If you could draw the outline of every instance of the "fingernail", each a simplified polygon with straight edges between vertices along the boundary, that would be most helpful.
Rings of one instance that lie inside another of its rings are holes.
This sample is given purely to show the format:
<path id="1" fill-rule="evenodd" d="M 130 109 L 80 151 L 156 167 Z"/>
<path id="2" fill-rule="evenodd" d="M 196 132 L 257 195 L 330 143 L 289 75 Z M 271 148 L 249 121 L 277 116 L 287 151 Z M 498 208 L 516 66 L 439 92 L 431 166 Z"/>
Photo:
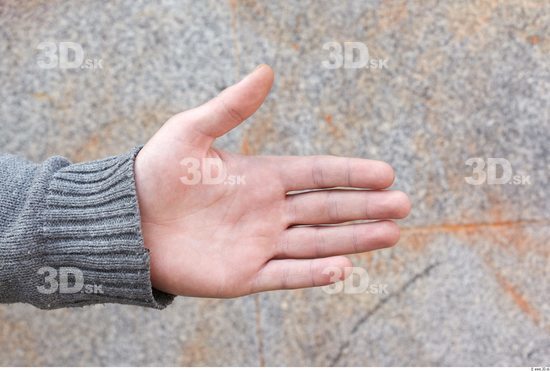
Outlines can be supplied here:
<path id="1" fill-rule="evenodd" d="M 257 71 L 258 70 L 265 66 L 265 64 L 260 64 L 254 68 L 255 69 L 251 71 L 246 77 L 250 76 L 251 75 Z"/>

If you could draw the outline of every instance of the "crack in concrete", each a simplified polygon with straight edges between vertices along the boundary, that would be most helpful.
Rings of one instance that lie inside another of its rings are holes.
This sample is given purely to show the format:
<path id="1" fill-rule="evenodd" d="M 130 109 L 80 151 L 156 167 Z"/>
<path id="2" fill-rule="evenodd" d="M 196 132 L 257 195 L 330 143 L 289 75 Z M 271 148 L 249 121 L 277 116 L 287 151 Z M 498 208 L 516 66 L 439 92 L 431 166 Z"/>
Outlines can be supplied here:
<path id="1" fill-rule="evenodd" d="M 350 332 L 350 337 L 354 335 L 359 329 L 363 325 L 387 303 L 392 299 L 401 295 L 412 286 L 415 282 L 424 277 L 428 276 L 433 269 L 441 264 L 440 261 L 429 265 L 420 272 L 416 274 L 410 279 L 398 290 L 380 300 L 373 308 L 357 321 Z M 341 344 L 337 354 L 330 363 L 330 366 L 335 366 L 339 361 L 345 352 L 349 347 L 350 343 L 349 339 Z"/>

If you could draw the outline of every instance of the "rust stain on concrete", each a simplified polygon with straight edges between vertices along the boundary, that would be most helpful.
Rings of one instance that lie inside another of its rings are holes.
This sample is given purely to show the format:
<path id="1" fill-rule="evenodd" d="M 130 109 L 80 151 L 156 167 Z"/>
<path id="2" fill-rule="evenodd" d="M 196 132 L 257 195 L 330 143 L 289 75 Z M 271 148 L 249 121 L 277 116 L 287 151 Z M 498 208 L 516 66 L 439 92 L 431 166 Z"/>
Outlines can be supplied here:
<path id="1" fill-rule="evenodd" d="M 397 25 L 405 20 L 408 16 L 408 12 L 407 1 L 403 0 L 399 1 L 386 1 L 381 3 L 377 12 L 378 26 L 382 29 L 386 30 Z"/>
<path id="2" fill-rule="evenodd" d="M 449 234 L 466 241 L 466 246 L 481 246 L 474 251 L 481 256 L 485 264 L 491 271 L 497 282 L 520 310 L 524 313 L 537 325 L 545 325 L 548 320 L 544 318 L 528 297 L 527 293 L 523 292 L 517 285 L 511 282 L 503 276 L 501 267 L 503 261 L 512 260 L 516 269 L 522 270 L 530 264 L 527 254 L 536 254 L 538 258 L 548 262 L 550 258 L 550 250 L 542 243 L 533 239 L 527 227 L 532 226 L 543 226 L 550 225 L 550 220 L 521 220 L 519 221 L 498 221 L 482 223 L 452 224 L 447 224 L 428 226 L 403 228 L 402 243 L 405 248 L 418 248 L 423 249 L 428 246 L 427 241 L 420 241 L 418 236 L 434 236 L 438 234 Z M 501 216 L 502 209 L 496 206 L 489 214 Z M 533 272 L 534 276 L 545 272 Z M 485 244 L 490 242 L 490 248 Z"/>
<path id="3" fill-rule="evenodd" d="M 248 137 L 249 136 L 245 133 L 243 136 L 243 138 L 241 144 L 241 153 L 244 155 L 251 155 L 252 153 L 249 142 Z"/>
<path id="4" fill-rule="evenodd" d="M 324 117 L 324 121 L 327 125 L 325 127 L 326 131 L 333 137 L 339 139 L 343 138 L 344 136 L 343 132 L 340 127 L 333 122 L 333 116 L 330 114 L 326 114 Z"/>
<path id="5" fill-rule="evenodd" d="M 256 335 L 258 342 L 258 361 L 260 367 L 265 367 L 264 342 L 263 337 L 262 321 L 261 312 L 261 304 L 259 295 L 256 295 L 254 299 L 255 301 L 255 312 Z"/>
<path id="6" fill-rule="evenodd" d="M 412 233 L 410 234 L 426 233 L 443 232 L 447 233 L 470 232 L 481 229 L 493 227 L 510 227 L 523 226 L 537 224 L 550 224 L 550 220 L 523 220 L 519 221 L 505 221 L 485 222 L 475 223 L 431 225 L 416 227 L 402 227 L 401 229 L 403 233 Z"/>
<path id="7" fill-rule="evenodd" d="M 536 45 L 540 43 L 541 39 L 538 35 L 531 35 L 527 37 L 527 41 L 532 45 Z"/>
<path id="8" fill-rule="evenodd" d="M 530 318 L 531 318 L 537 326 L 540 322 L 540 316 L 539 312 L 535 309 L 521 292 L 513 285 L 499 273 L 495 270 L 494 274 L 499 284 L 503 289 L 505 293 L 509 295 L 520 310 L 526 314 Z"/>
<path id="9" fill-rule="evenodd" d="M 52 101 L 52 97 L 48 94 L 45 92 L 36 92 L 32 94 L 32 97 L 40 101 L 46 101 L 50 102 Z"/>
<path id="10" fill-rule="evenodd" d="M 485 1 L 483 0 L 476 0 L 463 3 L 454 2 L 450 3 L 449 11 L 447 14 L 447 18 L 449 19 L 451 32 L 459 39 L 462 40 L 484 31 L 490 21 L 492 14 L 499 4 L 498 0 Z"/>
<path id="11" fill-rule="evenodd" d="M 15 354 L 20 353 L 24 354 L 25 365 L 28 366 L 39 364 L 39 347 L 36 341 L 36 334 L 33 334 L 32 330 L 26 322 L 19 320 L 12 320 L 5 315 L 4 308 L 0 308 L 0 358 L 5 358 L 1 355 Z"/>
<path id="12" fill-rule="evenodd" d="M 206 365 L 208 364 L 212 365 L 212 360 L 216 358 L 217 347 L 212 344 L 212 341 L 217 339 L 213 335 L 212 321 L 208 320 L 208 316 L 198 318 L 193 331 L 188 340 L 184 342 L 180 353 L 179 366 L 185 367 Z M 209 313 L 209 309 L 213 313 L 219 308 L 215 300 L 208 300 L 199 304 L 198 313 Z"/>
<path id="13" fill-rule="evenodd" d="M 83 138 L 83 140 L 72 145 L 67 155 L 71 160 L 76 162 L 93 160 L 108 156 L 117 154 L 130 149 L 128 146 L 128 136 L 132 137 L 135 141 L 135 145 L 144 144 L 162 125 L 170 117 L 170 110 L 158 107 L 158 110 L 154 111 L 146 109 L 135 111 L 133 117 L 120 117 L 98 126 L 94 133 L 88 136 Z M 74 143 L 74 140 L 67 139 L 63 143 Z M 64 134 L 64 128 L 60 135 L 69 137 L 70 134 Z M 128 125 L 133 125 L 129 129 Z"/>
<path id="14" fill-rule="evenodd" d="M 261 154 L 266 145 L 270 143 L 276 143 L 280 140 L 273 125 L 273 112 L 275 112 L 274 103 L 269 101 L 263 104 L 268 107 L 262 107 L 260 112 L 256 113 L 253 118 L 253 123 L 248 127 L 243 135 L 243 138 L 241 144 L 241 152 L 244 154 L 251 154 L 249 155 Z"/>
<path id="15" fill-rule="evenodd" d="M 97 152 L 101 152 L 103 146 L 105 142 L 105 136 L 109 136 L 106 132 L 94 134 L 85 142 L 81 146 L 77 148 L 72 158 L 73 161 L 80 162 L 84 161 L 88 159 L 95 158 L 99 157 Z"/>

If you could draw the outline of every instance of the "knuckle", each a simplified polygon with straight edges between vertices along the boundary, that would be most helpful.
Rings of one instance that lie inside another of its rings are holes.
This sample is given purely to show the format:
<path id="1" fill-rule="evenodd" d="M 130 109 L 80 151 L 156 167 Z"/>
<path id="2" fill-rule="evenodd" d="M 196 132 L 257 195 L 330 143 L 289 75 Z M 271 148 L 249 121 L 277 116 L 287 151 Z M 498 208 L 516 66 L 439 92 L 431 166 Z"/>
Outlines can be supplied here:
<path id="1" fill-rule="evenodd" d="M 314 158 L 312 162 L 311 169 L 311 175 L 313 183 L 317 188 L 321 188 L 324 183 L 324 171 L 322 163 L 318 158 Z"/>

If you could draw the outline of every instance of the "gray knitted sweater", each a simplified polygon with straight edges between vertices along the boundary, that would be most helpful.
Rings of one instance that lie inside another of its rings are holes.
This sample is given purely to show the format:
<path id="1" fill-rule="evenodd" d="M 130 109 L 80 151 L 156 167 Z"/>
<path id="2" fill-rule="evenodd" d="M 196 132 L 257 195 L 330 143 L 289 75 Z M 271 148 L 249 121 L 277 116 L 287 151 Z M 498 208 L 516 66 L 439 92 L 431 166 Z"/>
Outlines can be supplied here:
<path id="1" fill-rule="evenodd" d="M 39 308 L 48 309 L 111 302 L 163 308 L 172 301 L 172 296 L 156 290 L 151 286 L 148 251 L 144 246 L 140 226 L 140 218 L 134 179 L 134 160 L 139 148 L 126 154 L 97 161 L 73 164 L 61 157 L 53 157 L 41 164 L 35 164 L 11 155 L 0 155 L 0 303 L 29 303 Z"/>

